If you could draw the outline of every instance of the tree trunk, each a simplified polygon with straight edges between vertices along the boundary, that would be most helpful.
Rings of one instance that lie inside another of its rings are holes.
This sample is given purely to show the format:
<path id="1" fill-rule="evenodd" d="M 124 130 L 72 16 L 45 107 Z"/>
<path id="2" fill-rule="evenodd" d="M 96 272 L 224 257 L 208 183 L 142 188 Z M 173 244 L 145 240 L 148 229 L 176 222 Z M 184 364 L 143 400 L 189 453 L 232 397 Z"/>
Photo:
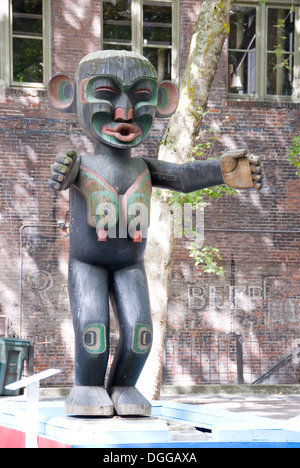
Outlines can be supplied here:
<path id="1" fill-rule="evenodd" d="M 196 143 L 204 113 L 207 105 L 209 91 L 215 75 L 222 48 L 229 31 L 230 12 L 233 0 L 203 0 L 202 7 L 192 36 L 189 55 L 180 88 L 180 99 L 176 113 L 171 117 L 160 147 L 158 158 L 170 162 L 183 163 L 191 158 L 192 150 Z M 152 350 L 138 383 L 139 389 L 150 399 L 158 399 L 160 394 L 163 360 L 164 341 L 166 329 L 169 288 L 175 242 L 172 218 L 167 206 L 160 197 L 156 196 L 155 190 L 151 205 L 152 214 L 148 242 L 146 262 L 154 327 L 154 338 Z"/>

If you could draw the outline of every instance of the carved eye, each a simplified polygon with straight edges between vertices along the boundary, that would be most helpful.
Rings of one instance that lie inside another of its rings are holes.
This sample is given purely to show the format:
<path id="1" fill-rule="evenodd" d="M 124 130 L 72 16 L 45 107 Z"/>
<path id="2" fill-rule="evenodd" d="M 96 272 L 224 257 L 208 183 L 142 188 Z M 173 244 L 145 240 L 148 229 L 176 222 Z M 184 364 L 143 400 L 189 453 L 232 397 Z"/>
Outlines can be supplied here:
<path id="1" fill-rule="evenodd" d="M 147 101 L 151 99 L 152 97 L 152 93 L 149 89 L 145 88 L 141 88 L 134 91 L 134 97 L 139 101 Z"/>
<path id="2" fill-rule="evenodd" d="M 93 94 L 96 99 L 102 100 L 106 100 L 110 101 L 114 99 L 117 93 L 118 92 L 114 89 L 110 87 L 106 86 L 102 86 L 98 87 L 93 90 Z"/>

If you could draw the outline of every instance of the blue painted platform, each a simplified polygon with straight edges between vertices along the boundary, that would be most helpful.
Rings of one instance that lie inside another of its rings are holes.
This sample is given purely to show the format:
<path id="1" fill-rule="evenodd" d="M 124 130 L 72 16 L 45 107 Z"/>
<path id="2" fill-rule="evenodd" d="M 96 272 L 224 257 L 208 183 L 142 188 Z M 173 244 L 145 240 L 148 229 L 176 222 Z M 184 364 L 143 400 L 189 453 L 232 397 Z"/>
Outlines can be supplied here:
<path id="1" fill-rule="evenodd" d="M 300 419 L 299 417 L 286 421 L 257 416 L 243 412 L 236 412 L 225 410 L 210 408 L 206 405 L 193 405 L 162 401 L 164 402 L 155 402 L 152 409 L 152 414 L 160 418 L 164 418 L 168 420 L 183 422 L 193 425 L 199 430 L 211 431 L 211 437 L 213 442 L 232 443 L 238 442 L 263 443 L 267 442 L 280 443 L 290 442 L 300 446 Z"/>
<path id="2" fill-rule="evenodd" d="M 153 401 L 151 418 L 84 418 L 64 416 L 64 401 L 39 401 L 38 448 L 87 448 L 91 447 L 102 448 L 180 448 L 184 449 L 199 448 L 300 448 L 300 416 L 289 420 L 277 420 L 269 418 L 255 416 L 245 413 L 210 408 L 206 405 L 195 405 L 165 401 Z M 0 447 L 10 447 L 15 448 L 25 446 L 25 433 L 28 422 L 27 407 L 27 402 L 16 399 L 0 399 Z"/>

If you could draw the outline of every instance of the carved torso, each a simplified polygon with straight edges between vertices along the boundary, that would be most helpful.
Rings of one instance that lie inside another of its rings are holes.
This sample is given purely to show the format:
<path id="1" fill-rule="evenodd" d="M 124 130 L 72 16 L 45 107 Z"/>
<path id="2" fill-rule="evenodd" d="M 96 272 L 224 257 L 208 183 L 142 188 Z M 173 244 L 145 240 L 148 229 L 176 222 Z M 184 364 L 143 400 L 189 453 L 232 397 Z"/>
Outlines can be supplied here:
<path id="1" fill-rule="evenodd" d="M 108 155 L 97 155 L 95 156 L 81 156 L 81 163 L 80 170 L 75 183 L 71 190 L 70 204 L 71 208 L 71 222 L 72 254 L 77 258 L 85 262 L 100 263 L 106 266 L 111 263 L 119 266 L 119 262 L 123 263 L 124 254 L 129 258 L 129 263 L 142 259 L 146 243 L 146 238 L 150 214 L 150 203 L 152 187 L 150 174 L 145 162 L 141 159 Z M 84 246 L 81 239 L 85 239 Z"/>

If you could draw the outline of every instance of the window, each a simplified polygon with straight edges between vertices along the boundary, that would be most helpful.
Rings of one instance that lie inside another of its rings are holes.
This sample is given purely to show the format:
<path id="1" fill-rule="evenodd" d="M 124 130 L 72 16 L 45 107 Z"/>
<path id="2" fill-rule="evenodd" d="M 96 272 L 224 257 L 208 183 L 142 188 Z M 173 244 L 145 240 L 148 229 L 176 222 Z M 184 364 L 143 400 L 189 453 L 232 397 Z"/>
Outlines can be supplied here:
<path id="1" fill-rule="evenodd" d="M 177 82 L 179 74 L 179 47 L 178 43 L 179 39 L 178 27 L 179 17 L 179 0 L 167 0 L 163 1 L 153 0 L 102 0 L 102 26 L 101 37 L 103 49 L 119 49 L 132 50 L 141 54 L 147 57 L 155 67 L 158 72 L 159 82 L 165 79 Z"/>
<path id="2" fill-rule="evenodd" d="M 293 94 L 298 92 L 300 76 L 300 3 L 289 0 L 285 2 L 273 0 L 272 2 L 257 2 L 234 3 L 231 13 L 230 32 L 228 50 L 228 91 L 230 97 L 266 100 L 292 100 Z"/>
<path id="3" fill-rule="evenodd" d="M 7 86 L 23 86 L 42 87 L 46 86 L 50 75 L 50 63 L 51 59 L 50 44 L 50 2 L 46 0 L 0 0 L 0 47 L 1 51 L 0 64 L 1 80 L 2 78 Z"/>

